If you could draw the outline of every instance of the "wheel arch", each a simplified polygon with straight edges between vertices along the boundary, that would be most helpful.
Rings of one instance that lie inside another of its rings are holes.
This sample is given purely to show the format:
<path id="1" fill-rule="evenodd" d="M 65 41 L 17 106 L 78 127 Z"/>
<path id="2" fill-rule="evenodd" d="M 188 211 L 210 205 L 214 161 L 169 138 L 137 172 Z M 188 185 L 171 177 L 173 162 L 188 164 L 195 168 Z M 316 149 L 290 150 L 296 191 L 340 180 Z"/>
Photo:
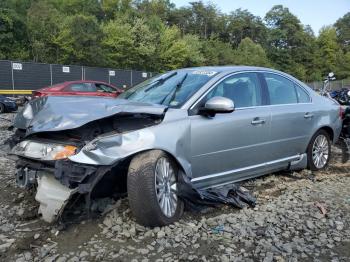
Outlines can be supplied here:
<path id="1" fill-rule="evenodd" d="M 334 133 L 333 129 L 329 126 L 324 126 L 320 128 L 314 133 L 314 134 L 319 131 L 322 130 L 324 130 L 328 134 L 331 141 L 333 142 L 334 140 Z"/>
<path id="2" fill-rule="evenodd" d="M 334 130 L 329 126 L 323 126 L 321 127 L 320 127 L 312 133 L 307 144 L 304 152 L 306 153 L 308 149 L 310 143 L 315 134 L 321 130 L 323 130 L 328 134 L 331 141 L 331 144 L 334 140 Z"/>
<path id="3" fill-rule="evenodd" d="M 148 152 L 146 151 L 159 150 L 165 152 L 178 166 L 179 169 L 185 174 L 189 176 L 191 176 L 190 171 L 187 171 L 189 170 L 185 168 L 185 165 L 189 165 L 190 164 L 186 162 L 188 161 L 183 160 L 179 160 L 174 154 L 165 149 L 161 148 L 154 148 L 150 149 L 145 149 L 134 153 L 128 156 L 127 159 L 129 159 L 131 161 L 132 158 L 141 153 Z M 130 165 L 130 162 L 129 163 Z"/>

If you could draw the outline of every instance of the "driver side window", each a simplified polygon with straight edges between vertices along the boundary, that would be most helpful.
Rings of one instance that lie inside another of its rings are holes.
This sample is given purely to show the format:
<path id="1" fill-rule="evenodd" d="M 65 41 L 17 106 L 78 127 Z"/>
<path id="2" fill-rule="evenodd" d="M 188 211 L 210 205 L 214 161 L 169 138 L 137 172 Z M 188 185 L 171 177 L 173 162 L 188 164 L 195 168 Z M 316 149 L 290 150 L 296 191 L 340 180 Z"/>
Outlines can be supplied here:
<path id="1" fill-rule="evenodd" d="M 236 74 L 232 76 L 225 79 L 221 82 L 208 93 L 205 100 L 206 101 L 211 98 L 216 96 L 220 96 L 225 97 L 231 99 L 234 103 L 236 108 L 241 108 L 258 106 L 262 105 L 262 92 L 260 84 L 258 77 L 256 73 L 243 73 L 239 74 Z"/>

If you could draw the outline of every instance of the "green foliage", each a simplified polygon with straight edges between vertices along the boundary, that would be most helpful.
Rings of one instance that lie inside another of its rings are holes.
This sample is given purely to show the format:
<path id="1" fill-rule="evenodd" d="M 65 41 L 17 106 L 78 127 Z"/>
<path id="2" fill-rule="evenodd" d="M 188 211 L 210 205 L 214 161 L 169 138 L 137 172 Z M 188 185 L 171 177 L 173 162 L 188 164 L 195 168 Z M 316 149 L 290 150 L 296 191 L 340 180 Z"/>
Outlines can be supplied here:
<path id="1" fill-rule="evenodd" d="M 350 12 L 343 16 L 333 26 L 323 28 L 317 38 L 309 26 L 301 24 L 298 18 L 282 5 L 274 6 L 263 19 L 245 10 L 239 9 L 225 15 L 213 4 L 200 1 L 190 2 L 188 6 L 178 8 L 169 0 L 0 0 L 0 59 L 18 59 L 52 63 L 76 64 L 145 70 L 157 72 L 190 66 L 240 64 L 244 65 L 269 66 L 288 72 L 305 81 L 319 80 L 330 71 L 334 71 L 338 79 L 350 77 Z"/>
<path id="2" fill-rule="evenodd" d="M 209 65 L 226 65 L 235 64 L 235 54 L 234 50 L 230 44 L 226 43 L 214 38 L 212 38 L 207 41 L 204 41 L 203 44 L 202 48 L 202 52 L 204 56 L 204 64 Z"/>
<path id="3" fill-rule="evenodd" d="M 270 64 L 266 54 L 263 48 L 259 44 L 255 44 L 251 39 L 247 37 L 242 40 L 237 49 L 235 52 L 235 63 L 241 65 L 262 66 L 268 67 Z"/>
<path id="4" fill-rule="evenodd" d="M 330 27 L 325 27 L 320 30 L 320 34 L 318 38 L 318 43 L 319 53 L 322 59 L 321 64 L 322 62 L 321 67 L 323 70 L 322 74 L 326 74 L 328 72 L 332 71 L 336 71 L 337 63 L 337 56 L 341 51 L 339 44 L 337 43 L 337 39 L 336 32 L 335 28 L 328 26 Z"/>
<path id="5" fill-rule="evenodd" d="M 100 40 L 102 37 L 102 32 L 95 17 L 80 14 L 66 17 L 61 22 L 60 30 L 57 36 L 54 40 L 54 42 L 58 47 L 59 51 L 58 62 L 65 64 L 74 63 L 78 64 L 95 65 L 100 66 L 104 63 L 103 54 L 100 44 Z"/>
<path id="6" fill-rule="evenodd" d="M 342 45 L 343 49 L 349 52 L 350 50 L 350 12 L 349 12 L 342 17 L 343 18 L 338 19 L 335 25 L 336 30 L 339 43 Z"/>
<path id="7" fill-rule="evenodd" d="M 236 48 L 244 38 L 248 37 L 254 41 L 259 43 L 265 46 L 265 42 L 267 35 L 267 29 L 263 23 L 260 17 L 255 16 L 246 10 L 238 9 L 231 13 L 227 18 L 227 27 L 225 33 L 228 41 Z"/>
<path id="8" fill-rule="evenodd" d="M 27 38 L 24 21 L 19 17 L 17 13 L 10 9 L 0 8 L 0 59 L 27 59 L 29 55 L 28 52 L 28 45 Z"/>
<path id="9" fill-rule="evenodd" d="M 186 35 L 182 37 L 179 29 L 175 26 L 171 27 L 165 27 L 160 36 L 160 41 L 158 50 L 159 60 L 160 62 L 158 70 L 163 71 L 184 67 L 196 66 L 201 65 L 204 59 L 200 51 L 201 47 L 201 43 L 196 35 Z"/>
<path id="10" fill-rule="evenodd" d="M 27 13 L 27 26 L 28 40 L 29 40 L 32 57 L 35 62 L 47 62 L 54 63 L 57 59 L 58 52 L 58 47 L 55 43 L 55 38 L 58 34 L 60 29 L 59 25 L 61 21 L 61 18 L 57 9 L 55 9 L 52 5 L 45 1 L 40 1 L 36 2 L 33 2 Z"/>

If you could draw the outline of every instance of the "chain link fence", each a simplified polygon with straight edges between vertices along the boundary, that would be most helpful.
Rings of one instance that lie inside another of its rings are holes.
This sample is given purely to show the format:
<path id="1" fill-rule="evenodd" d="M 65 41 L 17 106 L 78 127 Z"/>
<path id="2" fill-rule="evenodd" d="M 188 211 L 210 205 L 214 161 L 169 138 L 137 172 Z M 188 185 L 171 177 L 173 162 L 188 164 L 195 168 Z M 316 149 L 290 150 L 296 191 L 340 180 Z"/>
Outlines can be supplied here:
<path id="1" fill-rule="evenodd" d="M 141 82 L 153 76 L 155 73 L 131 70 L 125 70 L 110 68 L 104 68 L 83 66 L 51 64 L 25 62 L 0 60 L 0 94 L 20 95 L 31 94 L 32 90 L 39 89 L 48 86 L 67 81 L 82 80 L 88 80 L 103 81 L 114 85 L 120 88 L 128 88 Z"/>

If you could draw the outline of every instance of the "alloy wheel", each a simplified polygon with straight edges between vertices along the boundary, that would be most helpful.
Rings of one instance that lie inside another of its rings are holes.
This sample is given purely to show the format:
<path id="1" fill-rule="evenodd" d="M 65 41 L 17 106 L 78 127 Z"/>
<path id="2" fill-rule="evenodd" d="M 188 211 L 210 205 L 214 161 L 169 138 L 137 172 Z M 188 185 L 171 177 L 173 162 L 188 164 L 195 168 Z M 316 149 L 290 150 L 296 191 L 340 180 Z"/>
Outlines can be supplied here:
<path id="1" fill-rule="evenodd" d="M 320 134 L 321 135 L 317 136 L 313 144 L 312 151 L 312 157 L 314 165 L 319 169 L 323 168 L 327 163 L 329 156 L 329 143 L 327 139 L 324 135 Z"/>
<path id="2" fill-rule="evenodd" d="M 158 203 L 161 210 L 163 214 L 167 217 L 173 217 L 176 211 L 177 207 L 178 199 L 176 193 L 177 188 L 176 185 L 176 179 L 175 172 L 171 164 L 167 158 L 162 157 L 157 160 L 155 171 L 155 186 Z"/>

